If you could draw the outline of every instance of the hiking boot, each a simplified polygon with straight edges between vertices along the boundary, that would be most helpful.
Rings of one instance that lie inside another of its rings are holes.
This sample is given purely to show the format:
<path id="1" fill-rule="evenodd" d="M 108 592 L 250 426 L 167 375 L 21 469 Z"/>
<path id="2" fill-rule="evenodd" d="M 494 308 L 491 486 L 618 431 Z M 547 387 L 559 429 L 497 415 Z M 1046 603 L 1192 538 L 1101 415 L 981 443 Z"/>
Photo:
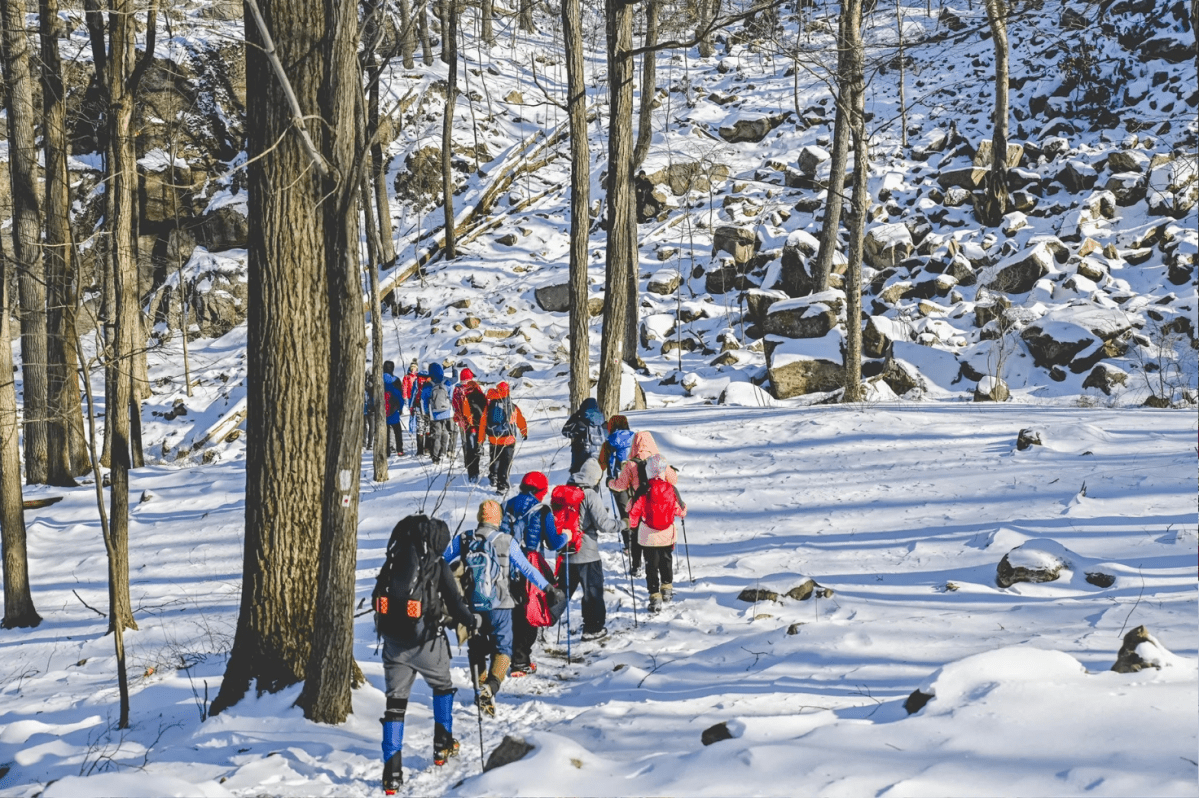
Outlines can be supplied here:
<path id="1" fill-rule="evenodd" d="M 665 584 L 661 586 L 661 595 L 663 603 L 670 603 L 673 599 L 673 590 L 672 585 Z"/>
<path id="2" fill-rule="evenodd" d="M 536 663 L 530 662 L 524 665 L 513 666 L 509 673 L 509 677 L 514 678 L 519 678 L 536 673 L 537 669 Z"/>
<path id="3" fill-rule="evenodd" d="M 403 784 L 401 753 L 396 753 L 385 763 L 383 773 L 382 782 L 382 786 L 386 795 L 394 795 Z"/>
<path id="4" fill-rule="evenodd" d="M 606 627 L 595 631 L 584 631 L 582 634 L 582 641 L 590 641 L 599 640 L 605 638 L 608 634 Z"/>
<path id="5" fill-rule="evenodd" d="M 434 765 L 439 766 L 445 765 L 448 759 L 457 756 L 460 748 L 459 741 L 451 737 L 447 746 L 436 750 L 434 756 Z"/>
<path id="6" fill-rule="evenodd" d="M 662 608 L 662 597 L 660 593 L 653 593 L 650 597 L 648 609 L 648 612 L 652 614 L 660 612 Z"/>
<path id="7" fill-rule="evenodd" d="M 496 707 L 492 690 L 489 684 L 485 683 L 479 688 L 476 704 L 481 710 L 491 717 L 495 717 L 496 711 Z"/>

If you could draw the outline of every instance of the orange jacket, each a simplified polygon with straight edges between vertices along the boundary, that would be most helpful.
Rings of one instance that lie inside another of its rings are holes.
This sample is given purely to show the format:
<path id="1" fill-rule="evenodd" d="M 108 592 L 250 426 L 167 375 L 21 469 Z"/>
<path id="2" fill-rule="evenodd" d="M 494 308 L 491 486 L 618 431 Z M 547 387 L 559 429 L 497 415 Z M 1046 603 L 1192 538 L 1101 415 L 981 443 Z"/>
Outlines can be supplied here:
<path id="1" fill-rule="evenodd" d="M 501 382 L 495 387 L 487 392 L 488 406 L 484 413 L 484 417 L 480 422 L 478 428 L 478 440 L 481 444 L 485 439 L 492 445 L 515 445 L 516 439 L 514 434 L 499 436 L 494 436 L 487 433 L 487 419 L 493 402 L 507 400 L 511 409 L 510 420 L 510 425 L 520 432 L 522 438 L 527 439 L 527 424 L 518 406 L 511 402 L 509 387 L 506 382 Z"/>

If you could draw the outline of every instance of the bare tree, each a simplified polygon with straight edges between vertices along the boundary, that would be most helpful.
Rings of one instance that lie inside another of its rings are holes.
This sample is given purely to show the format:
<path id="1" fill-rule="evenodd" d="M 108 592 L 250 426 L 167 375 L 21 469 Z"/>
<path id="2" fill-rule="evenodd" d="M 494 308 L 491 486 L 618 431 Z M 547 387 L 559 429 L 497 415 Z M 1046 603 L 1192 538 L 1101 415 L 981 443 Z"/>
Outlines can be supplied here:
<path id="1" fill-rule="evenodd" d="M 844 401 L 851 402 L 861 401 L 863 396 L 861 377 L 862 342 L 861 301 L 861 282 L 865 227 L 870 200 L 867 188 L 869 136 L 867 132 L 864 113 L 865 97 L 865 58 L 861 27 L 862 13 L 862 0 L 845 0 L 843 7 L 845 49 L 839 55 L 846 60 L 845 81 L 842 87 L 842 98 L 847 96 L 848 106 L 846 112 L 853 138 L 855 158 L 853 189 L 853 213 L 850 229 L 847 272 L 845 281 L 847 346 L 845 358 L 845 388 Z"/>
<path id="2" fill-rule="evenodd" d="M 494 0 L 481 0 L 480 6 L 481 28 L 480 37 L 483 43 L 489 47 L 494 44 L 495 40 L 494 27 L 494 19 L 495 15 L 494 6 Z"/>
<path id="3" fill-rule="evenodd" d="M 13 249 L 20 306 L 22 372 L 24 393 L 24 447 L 26 478 L 30 484 L 45 484 L 48 479 L 48 406 L 46 292 L 41 240 L 41 217 L 36 186 L 37 150 L 35 139 L 34 78 L 31 68 L 30 45 L 25 23 L 25 4 L 19 0 L 0 0 L 0 19 L 3 25 L 2 62 L 5 77 L 10 183 L 13 213 Z"/>
<path id="4" fill-rule="evenodd" d="M 368 0 L 365 6 L 364 35 L 362 57 L 367 85 L 367 117 L 365 130 L 371 131 L 370 148 L 370 175 L 374 191 L 374 206 L 377 213 L 378 239 L 378 262 L 387 263 L 394 261 L 396 256 L 392 235 L 391 218 L 386 179 L 387 162 L 381 141 L 373 134 L 378 131 L 380 123 L 380 82 L 383 70 L 394 55 L 394 49 L 381 59 L 379 49 L 384 29 L 384 0 Z M 371 204 L 363 196 L 364 207 L 369 210 Z M 408 35 L 406 30 L 399 35 Z"/>
<path id="5" fill-rule="evenodd" d="M 447 64 L 447 78 L 443 114 L 441 159 L 442 163 L 442 189 L 444 220 L 444 260 L 454 260 L 457 255 L 453 200 L 452 144 L 453 120 L 457 89 L 457 28 L 458 8 L 455 0 L 442 0 L 444 22 L 443 27 L 443 56 Z"/>
<path id="6" fill-rule="evenodd" d="M 569 322 L 570 328 L 570 404 L 573 412 L 590 394 L 590 360 L 588 289 L 588 247 L 590 187 L 590 156 L 587 128 L 585 68 L 580 0 L 561 0 L 561 10 L 567 77 L 567 110 L 570 129 L 571 167 L 571 219 L 569 272 L 570 294 Z"/>
<path id="7" fill-rule="evenodd" d="M 656 68 L 657 52 L 651 49 L 642 55 L 642 72 L 640 102 L 638 121 L 638 133 L 632 160 L 631 168 L 635 170 L 641 165 L 648 153 L 652 140 L 652 116 L 653 106 L 656 96 Z M 646 0 L 646 25 L 644 43 L 644 48 L 654 48 L 658 43 L 659 9 L 660 0 Z"/>
<path id="8" fill-rule="evenodd" d="M 414 57 L 416 43 L 412 15 L 409 8 L 408 0 L 397 0 L 400 16 L 400 51 L 402 64 L 405 69 L 413 69 L 415 64 Z"/>
<path id="9" fill-rule="evenodd" d="M 987 175 L 983 194 L 977 201 L 978 216 L 981 223 L 991 226 L 1000 224 L 1005 213 L 1008 199 L 1007 170 L 1007 158 L 1009 105 L 1008 100 L 1009 50 L 1006 21 L 1007 5 L 1006 0 L 985 0 L 988 22 L 991 28 L 995 57 L 994 110 L 991 167 Z"/>
<path id="10" fill-rule="evenodd" d="M 820 238 L 820 247 L 811 273 L 816 292 L 826 290 L 837 248 L 843 205 L 846 198 L 844 184 L 851 138 L 849 113 L 847 105 L 850 100 L 846 88 L 849 81 L 847 53 L 850 47 L 847 27 L 851 22 L 849 18 L 851 6 L 860 9 L 860 3 L 845 2 L 842 6 L 839 18 L 837 39 L 838 61 L 835 100 L 836 107 L 833 144 L 830 173 Z M 851 24 L 860 26 L 860 18 Z"/>
<path id="11" fill-rule="evenodd" d="M 371 314 L 371 354 L 370 395 L 372 399 L 370 410 L 371 417 L 367 427 L 367 433 L 373 454 L 373 481 L 386 482 L 389 478 L 388 456 L 389 432 L 386 422 L 386 400 L 383 376 L 383 345 L 382 306 L 379 285 L 379 257 L 378 231 L 372 223 L 370 190 L 364 177 L 361 188 L 361 200 L 368 247 L 368 274 Z"/>
<path id="12" fill-rule="evenodd" d="M 518 24 L 520 31 L 528 33 L 536 33 L 533 11 L 534 0 L 519 0 L 518 7 Z"/>
<path id="13" fill-rule="evenodd" d="M 10 329 L 9 264 L 0 238 L 0 544 L 3 550 L 4 613 L 1 623 L 2 628 L 36 627 L 41 621 L 33 602 L 30 589 L 21 479 L 21 460 L 19 448 L 19 432 Z"/>

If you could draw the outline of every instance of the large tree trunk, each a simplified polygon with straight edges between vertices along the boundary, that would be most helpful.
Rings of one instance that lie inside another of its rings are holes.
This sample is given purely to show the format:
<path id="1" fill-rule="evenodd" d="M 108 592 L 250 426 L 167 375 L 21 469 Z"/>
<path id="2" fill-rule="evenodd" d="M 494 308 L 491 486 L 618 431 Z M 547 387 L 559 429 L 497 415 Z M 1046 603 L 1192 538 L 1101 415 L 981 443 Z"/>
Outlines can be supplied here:
<path id="1" fill-rule="evenodd" d="M 484 44 L 489 47 L 494 44 L 495 39 L 494 30 L 494 0 L 481 0 L 481 38 Z"/>
<path id="2" fill-rule="evenodd" d="M 333 167 L 323 204 L 324 252 L 328 281 L 331 337 L 326 368 L 330 378 L 327 412 L 329 435 L 326 455 L 314 635 L 303 688 L 297 703 L 304 708 L 307 719 L 322 723 L 342 723 L 351 711 L 351 685 L 362 676 L 353 659 L 353 637 L 361 444 L 363 434 L 362 389 L 365 373 L 365 328 L 359 260 L 358 209 L 360 178 L 354 174 L 356 154 L 360 153 L 365 115 L 356 53 L 358 43 L 357 4 L 352 0 L 325 0 L 325 15 L 330 28 L 325 59 L 329 71 L 320 98 L 320 109 L 327 131 L 322 152 Z M 447 43 L 455 41 L 452 32 L 444 31 Z"/>
<path id="3" fill-rule="evenodd" d="M 34 606 L 30 589 L 21 480 L 21 458 L 19 448 L 19 430 L 11 343 L 8 261 L 0 238 L 0 546 L 3 550 L 4 616 L 0 624 L 4 628 L 35 627 L 42 621 Z"/>
<path id="4" fill-rule="evenodd" d="M 433 63 L 433 54 L 427 14 L 427 0 L 415 0 L 413 10 L 416 20 L 416 26 L 422 50 L 422 60 L 425 65 L 430 67 Z"/>
<path id="5" fill-rule="evenodd" d="M 327 188 L 294 127 L 289 102 L 263 48 L 263 37 L 247 15 L 246 46 L 249 209 L 246 511 L 241 605 L 235 639 L 220 692 L 212 706 L 212 715 L 239 701 L 254 680 L 258 689 L 274 692 L 303 680 L 312 648 L 328 433 L 330 326 L 323 213 L 320 203 Z M 316 115 L 328 65 L 322 43 L 332 32 L 323 6 L 302 0 L 266 0 L 260 7 L 303 114 Z M 310 128 L 318 144 L 328 134 L 323 123 Z M 353 385 L 356 398 L 363 382 L 360 375 Z"/>
<path id="6" fill-rule="evenodd" d="M 846 74 L 847 82 L 842 88 L 842 96 L 847 97 L 849 104 L 847 114 L 854 144 L 855 160 L 853 196 L 853 215 L 850 229 L 847 272 L 845 281 L 847 342 L 845 360 L 845 387 L 844 402 L 856 402 L 864 399 L 861 380 L 862 333 L 861 310 L 861 281 L 865 226 L 870 200 L 867 188 L 868 162 L 868 139 L 864 115 L 865 95 L 864 48 L 861 31 L 861 0 L 845 0 L 848 21 L 845 27 L 848 62 Z"/>
<path id="7" fill-rule="evenodd" d="M 444 260 L 452 260 L 457 257 L 453 199 L 452 141 L 453 119 L 457 88 L 457 21 L 458 13 L 456 0 L 442 0 L 443 16 L 443 56 L 447 64 L 447 80 L 443 114 L 442 139 L 442 184 L 445 233 L 444 244 Z"/>
<path id="8" fill-rule="evenodd" d="M 30 45 L 25 23 L 25 3 L 21 0 L 0 0 L 0 16 L 3 26 L 3 66 L 5 75 L 10 183 L 13 213 L 13 252 L 16 269 L 20 308 L 24 425 L 24 449 L 26 477 L 29 484 L 45 484 L 48 479 L 48 399 L 46 293 L 41 240 L 41 220 L 36 184 L 37 152 L 34 127 L 36 122 L 33 100 L 34 80 L 31 68 Z"/>
<path id="9" fill-rule="evenodd" d="M 631 162 L 632 153 L 633 63 L 627 54 L 631 49 L 634 6 L 619 0 L 606 0 L 606 26 L 610 107 L 607 203 L 606 294 L 601 352 L 601 364 L 597 397 L 601 410 L 608 416 L 619 412 L 623 363 L 631 355 L 625 352 L 628 314 L 637 312 L 636 306 L 628 307 L 630 291 L 628 283 L 633 265 L 634 241 L 632 235 L 634 225 Z M 636 359 L 636 348 L 631 356 Z"/>
<path id="10" fill-rule="evenodd" d="M 849 128 L 851 124 L 847 106 L 852 101 L 846 88 L 848 79 L 849 46 L 847 25 L 852 24 L 860 25 L 860 17 L 851 24 L 849 8 L 860 8 L 860 4 L 850 0 L 842 6 L 838 31 L 838 55 L 836 107 L 833 148 L 829 182 L 820 239 L 820 248 L 811 273 L 812 282 L 817 292 L 825 290 L 832 270 L 834 255 L 838 247 L 838 237 L 843 206 L 846 196 L 844 192 L 844 181 L 850 143 L 852 136 Z M 790 284 L 793 288 L 788 293 L 795 293 L 795 280 L 785 280 L 784 285 Z"/>
<path id="11" fill-rule="evenodd" d="M 567 110 L 570 130 L 571 174 L 571 217 L 569 271 L 570 295 L 569 337 L 570 357 L 570 403 L 572 411 L 578 408 L 591 392 L 589 365 L 588 252 L 590 169 L 589 144 L 587 130 L 585 68 L 580 0 L 560 0 L 567 76 Z"/>
<path id="12" fill-rule="evenodd" d="M 414 57 L 416 42 L 413 19 L 409 9 L 408 0 L 397 0 L 400 14 L 401 31 L 400 36 L 400 51 L 403 68 L 408 69 L 413 69 L 415 64 Z"/>
<path id="13" fill-rule="evenodd" d="M 642 57 L 642 75 L 638 122 L 638 133 L 633 155 L 631 168 L 635 171 L 641 165 L 648 153 L 653 138 L 652 123 L 653 106 L 656 96 L 656 65 L 657 55 L 656 51 L 647 51 Z M 643 46 L 649 48 L 654 47 L 658 40 L 659 0 L 646 0 L 646 28 Z"/>
<path id="14" fill-rule="evenodd" d="M 74 477 L 85 473 L 90 466 L 84 434 L 75 349 L 77 264 L 70 225 L 70 205 L 65 114 L 65 95 L 58 41 L 60 35 L 57 0 L 41 0 L 39 7 L 41 49 L 42 125 L 45 174 L 45 199 L 43 210 L 45 233 L 43 252 L 47 293 L 47 322 L 49 434 L 48 483 L 69 488 L 76 485 Z"/>
<path id="15" fill-rule="evenodd" d="M 519 28 L 522 32 L 531 33 L 536 33 L 533 11 L 534 0 L 519 0 L 518 23 Z"/>
<path id="16" fill-rule="evenodd" d="M 995 65 L 992 152 L 992 163 L 986 179 L 984 195 L 978 200 L 978 214 L 980 222 L 989 226 L 996 226 L 1000 224 L 1006 211 L 1008 193 L 1006 157 L 1007 153 L 1009 108 L 1008 99 L 1009 51 L 1006 21 L 1006 0 L 986 0 L 986 11 L 991 30 L 995 55 Z"/>

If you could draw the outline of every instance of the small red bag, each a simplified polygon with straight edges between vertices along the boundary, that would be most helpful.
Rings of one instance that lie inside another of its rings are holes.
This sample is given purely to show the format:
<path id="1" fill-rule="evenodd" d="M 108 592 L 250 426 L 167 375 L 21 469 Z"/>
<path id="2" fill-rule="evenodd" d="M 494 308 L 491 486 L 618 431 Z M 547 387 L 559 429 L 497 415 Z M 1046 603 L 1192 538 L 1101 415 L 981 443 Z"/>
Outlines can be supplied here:
<path id="1" fill-rule="evenodd" d="M 557 620 L 551 612 L 545 593 L 530 581 L 526 580 L 527 599 L 525 605 L 526 620 L 531 627 L 538 628 L 552 626 Z M 541 571 L 547 578 L 552 580 L 547 561 L 539 552 L 530 552 L 526 555 L 530 563 Z"/>

